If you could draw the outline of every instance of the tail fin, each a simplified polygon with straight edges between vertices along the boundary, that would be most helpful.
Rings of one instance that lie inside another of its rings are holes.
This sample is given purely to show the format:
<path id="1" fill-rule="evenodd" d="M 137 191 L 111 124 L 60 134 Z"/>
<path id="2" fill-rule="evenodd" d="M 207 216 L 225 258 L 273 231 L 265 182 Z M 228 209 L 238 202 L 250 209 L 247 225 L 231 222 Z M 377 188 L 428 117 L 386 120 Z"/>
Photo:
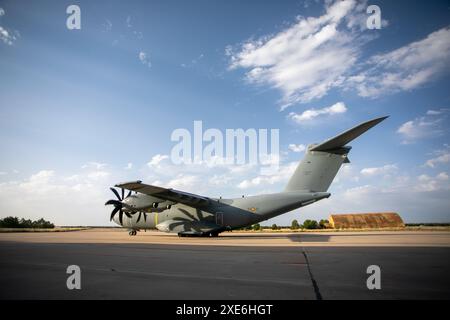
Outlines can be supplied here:
<path id="1" fill-rule="evenodd" d="M 331 184 L 342 164 L 349 162 L 347 155 L 352 147 L 345 145 L 368 130 L 387 118 L 388 117 L 382 117 L 365 122 L 334 137 L 320 144 L 309 145 L 306 152 L 305 156 L 298 166 L 296 170 L 286 186 L 285 191 L 296 191 L 303 190 L 311 192 L 326 192 Z"/>

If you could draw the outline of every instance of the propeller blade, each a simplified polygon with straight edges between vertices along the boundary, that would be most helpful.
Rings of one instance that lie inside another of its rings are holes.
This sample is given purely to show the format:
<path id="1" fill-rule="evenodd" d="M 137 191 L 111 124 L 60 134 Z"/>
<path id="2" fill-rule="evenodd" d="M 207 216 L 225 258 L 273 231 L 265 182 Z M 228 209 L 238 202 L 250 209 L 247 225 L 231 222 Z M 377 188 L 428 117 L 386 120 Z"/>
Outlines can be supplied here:
<path id="1" fill-rule="evenodd" d="M 123 200 L 121 199 L 119 194 L 116 189 L 115 189 L 111 187 L 110 190 L 115 194 L 119 201 Z"/>
<path id="2" fill-rule="evenodd" d="M 131 194 L 132 192 L 131 189 L 127 195 L 127 199 Z"/>
<path id="3" fill-rule="evenodd" d="M 122 196 L 121 200 L 125 199 L 124 198 L 125 189 L 121 188 L 121 192 Z"/>
<path id="4" fill-rule="evenodd" d="M 110 220 L 111 222 L 112 220 L 113 219 L 115 215 L 120 209 L 119 207 L 115 207 L 111 213 Z"/>
<path id="5" fill-rule="evenodd" d="M 146 221 L 147 215 L 144 211 L 143 214 L 145 223 Z"/>
<path id="6" fill-rule="evenodd" d="M 123 225 L 123 212 L 120 208 L 119 211 L 120 209 L 119 216 L 119 220 L 121 225 Z"/>
<path id="7" fill-rule="evenodd" d="M 131 214 L 129 212 L 125 211 L 124 210 L 125 215 L 129 218 L 132 218 Z"/>
<path id="8" fill-rule="evenodd" d="M 137 220 L 137 224 L 140 220 L 141 216 L 141 212 L 139 212 L 138 219 Z"/>
<path id="9" fill-rule="evenodd" d="M 104 204 L 107 205 L 122 206 L 122 203 L 120 201 L 116 200 L 109 200 Z"/>

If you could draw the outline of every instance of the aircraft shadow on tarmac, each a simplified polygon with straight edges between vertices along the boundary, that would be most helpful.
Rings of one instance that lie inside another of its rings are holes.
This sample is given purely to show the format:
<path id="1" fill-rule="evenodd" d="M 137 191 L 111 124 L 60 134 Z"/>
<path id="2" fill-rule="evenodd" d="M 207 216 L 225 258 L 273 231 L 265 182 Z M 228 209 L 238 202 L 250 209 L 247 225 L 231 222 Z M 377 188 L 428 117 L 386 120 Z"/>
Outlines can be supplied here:
<path id="1" fill-rule="evenodd" d="M 280 234 L 262 235 L 258 235 L 250 234 L 248 235 L 233 235 L 233 239 L 258 239 L 262 240 L 267 239 L 267 240 L 280 239 L 288 239 L 294 242 L 327 242 L 330 240 L 330 236 L 325 234 Z"/>
<path id="2" fill-rule="evenodd" d="M 292 241 L 295 242 L 329 242 L 330 238 L 330 236 L 329 235 L 321 234 L 301 234 L 295 235 L 288 235 L 287 238 Z"/>
<path id="3" fill-rule="evenodd" d="M 362 239 L 375 236 L 372 234 L 347 234 L 349 233 L 341 234 L 337 234 L 335 233 L 331 235 L 327 234 L 322 234 L 296 233 L 298 234 L 277 234 L 263 235 L 265 234 L 257 235 L 253 234 L 243 235 L 237 235 L 232 237 L 235 239 L 257 239 L 261 240 L 282 239 L 288 239 L 293 242 L 304 243 L 317 242 L 317 243 L 321 242 L 323 243 L 330 242 L 330 238 L 333 237 L 335 238 L 342 237 L 357 239 Z M 383 238 L 396 237 L 399 235 L 395 233 L 389 234 L 383 233 L 379 235 L 383 237 Z M 435 235 L 435 233 L 421 233 L 421 236 L 431 236 Z"/>

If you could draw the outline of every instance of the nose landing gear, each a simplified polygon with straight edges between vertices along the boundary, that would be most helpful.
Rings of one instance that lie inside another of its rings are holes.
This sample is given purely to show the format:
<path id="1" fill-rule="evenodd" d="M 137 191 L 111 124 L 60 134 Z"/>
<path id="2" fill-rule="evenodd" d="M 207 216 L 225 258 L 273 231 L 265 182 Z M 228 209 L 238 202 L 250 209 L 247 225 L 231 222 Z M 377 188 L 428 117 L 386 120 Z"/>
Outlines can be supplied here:
<path id="1" fill-rule="evenodd" d="M 130 230 L 129 233 L 130 236 L 136 236 L 137 235 L 137 231 L 135 230 Z"/>

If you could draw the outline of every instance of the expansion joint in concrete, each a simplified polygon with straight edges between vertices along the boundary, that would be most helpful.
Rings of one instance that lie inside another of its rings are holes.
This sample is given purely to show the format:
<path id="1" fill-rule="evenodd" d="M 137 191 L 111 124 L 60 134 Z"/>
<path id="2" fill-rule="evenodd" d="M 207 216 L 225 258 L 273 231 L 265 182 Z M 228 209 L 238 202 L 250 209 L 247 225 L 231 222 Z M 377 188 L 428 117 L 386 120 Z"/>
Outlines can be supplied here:
<path id="1" fill-rule="evenodd" d="M 321 296 L 320 290 L 315 279 L 313 275 L 308 257 L 304 249 L 302 249 L 302 253 L 305 259 L 308 271 L 312 284 L 316 298 L 316 300 L 322 300 L 322 294 Z"/>

